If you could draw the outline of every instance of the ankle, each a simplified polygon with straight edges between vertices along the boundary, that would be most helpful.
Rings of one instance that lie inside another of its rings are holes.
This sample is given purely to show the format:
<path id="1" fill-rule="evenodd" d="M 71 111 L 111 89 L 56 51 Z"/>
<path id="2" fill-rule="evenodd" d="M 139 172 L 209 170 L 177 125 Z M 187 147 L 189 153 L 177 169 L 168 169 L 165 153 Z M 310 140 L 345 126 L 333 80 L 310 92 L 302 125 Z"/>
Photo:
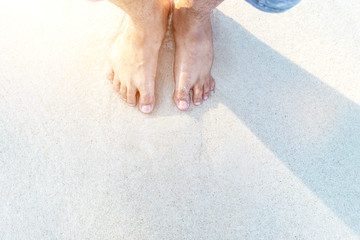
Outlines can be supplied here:
<path id="1" fill-rule="evenodd" d="M 206 22 L 210 20 L 210 15 L 212 11 L 197 10 L 193 8 L 181 8 L 179 9 L 175 9 L 174 12 L 174 23 L 177 24 L 177 22 L 182 22 L 186 25 L 201 25 Z"/>
<path id="2" fill-rule="evenodd" d="M 160 3 L 156 3 L 148 9 L 134 12 L 129 12 L 127 13 L 129 17 L 130 17 L 132 21 L 134 26 L 147 30 L 153 31 L 157 29 L 162 30 L 167 27 L 168 20 L 169 14 L 169 9 L 171 8 L 164 6 L 158 4 Z"/>
<path id="3" fill-rule="evenodd" d="M 177 9 L 174 11 L 173 20 L 173 27 L 175 36 L 177 32 L 181 34 L 187 33 L 191 33 L 202 34 L 203 32 L 204 31 L 209 29 L 206 26 L 210 24 L 211 26 L 211 22 L 210 13 L 208 12 L 203 12 L 199 13 L 191 9 L 180 8 L 182 9 Z"/>

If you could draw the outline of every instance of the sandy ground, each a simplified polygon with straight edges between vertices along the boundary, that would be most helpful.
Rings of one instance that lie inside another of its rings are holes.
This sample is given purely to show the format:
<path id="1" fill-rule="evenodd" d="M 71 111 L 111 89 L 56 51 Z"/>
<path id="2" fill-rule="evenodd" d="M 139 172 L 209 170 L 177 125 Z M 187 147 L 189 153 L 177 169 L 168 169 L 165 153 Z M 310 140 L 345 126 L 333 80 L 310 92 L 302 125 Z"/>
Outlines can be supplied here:
<path id="1" fill-rule="evenodd" d="M 91 3 L 81 0 L 19 0 L 7 1 L 0 2 L 0 239 L 137 239 L 195 239 L 312 239 L 360 239 L 360 47 L 360 2 L 356 0 L 304 1 L 289 12 L 274 15 L 261 12 L 242 1 L 226 0 L 213 14 L 214 40 L 216 57 L 213 70 L 217 85 L 216 93 L 202 107 L 193 107 L 187 112 L 179 112 L 171 100 L 174 85 L 172 76 L 173 44 L 171 37 L 167 38 L 161 51 L 157 81 L 157 105 L 153 115 L 145 115 L 125 104 L 103 76 L 111 39 L 119 23 L 121 11 L 107 2 Z"/>

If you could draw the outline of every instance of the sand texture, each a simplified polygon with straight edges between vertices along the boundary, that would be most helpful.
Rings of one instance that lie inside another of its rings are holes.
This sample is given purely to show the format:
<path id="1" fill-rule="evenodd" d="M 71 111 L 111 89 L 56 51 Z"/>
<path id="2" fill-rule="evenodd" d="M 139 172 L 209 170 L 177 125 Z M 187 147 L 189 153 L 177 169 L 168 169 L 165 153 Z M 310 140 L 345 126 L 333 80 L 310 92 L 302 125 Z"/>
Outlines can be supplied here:
<path id="1" fill-rule="evenodd" d="M 191 106 L 188 112 L 178 111 L 172 100 L 174 86 L 172 70 L 174 47 L 170 34 L 161 50 L 156 87 L 157 104 L 153 114 L 147 115 L 127 106 L 103 75 L 111 43 L 123 12 L 105 1 L 97 3 L 77 0 L 0 1 L 0 240 L 100 239 L 169 240 L 184 239 L 205 240 L 263 240 L 274 239 L 345 240 L 360 239 L 360 33 L 360 4 L 358 0 L 303 1 L 295 8 L 283 14 L 264 14 L 243 1 L 227 0 L 213 13 L 215 56 L 213 75 L 217 82 L 216 93 L 200 107 Z"/>

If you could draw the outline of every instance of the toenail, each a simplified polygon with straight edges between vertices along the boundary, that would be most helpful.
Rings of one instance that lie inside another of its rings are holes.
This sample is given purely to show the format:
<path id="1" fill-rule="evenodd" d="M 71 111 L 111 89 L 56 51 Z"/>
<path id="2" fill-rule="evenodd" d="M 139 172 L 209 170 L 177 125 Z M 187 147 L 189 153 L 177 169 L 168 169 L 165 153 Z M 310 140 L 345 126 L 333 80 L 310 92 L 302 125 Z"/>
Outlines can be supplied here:
<path id="1" fill-rule="evenodd" d="M 198 106 L 202 103 L 200 101 L 196 101 L 194 104 L 197 106 Z"/>
<path id="2" fill-rule="evenodd" d="M 207 100 L 208 98 L 208 96 L 206 94 L 204 97 L 204 100 Z"/>
<path id="3" fill-rule="evenodd" d="M 181 100 L 183 101 L 179 101 L 178 107 L 182 110 L 186 110 L 189 106 L 188 102 Z"/>
<path id="4" fill-rule="evenodd" d="M 141 111 L 144 113 L 150 113 L 152 109 L 151 105 L 144 105 L 141 107 Z"/>

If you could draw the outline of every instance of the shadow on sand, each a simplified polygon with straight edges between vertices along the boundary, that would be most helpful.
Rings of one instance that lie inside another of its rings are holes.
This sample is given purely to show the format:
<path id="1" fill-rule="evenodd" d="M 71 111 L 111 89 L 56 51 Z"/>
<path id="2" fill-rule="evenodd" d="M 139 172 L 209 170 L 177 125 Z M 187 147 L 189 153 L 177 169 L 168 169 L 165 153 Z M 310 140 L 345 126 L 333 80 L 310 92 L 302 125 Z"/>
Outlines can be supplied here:
<path id="1" fill-rule="evenodd" d="M 213 71 L 215 79 L 222 79 L 218 83 L 215 104 L 223 104 L 233 111 L 240 120 L 314 193 L 341 219 L 358 234 L 360 233 L 360 107 L 355 103 L 321 81 L 317 78 L 278 53 L 255 37 L 236 22 L 219 11 L 214 11 L 214 44 L 216 57 Z"/>

